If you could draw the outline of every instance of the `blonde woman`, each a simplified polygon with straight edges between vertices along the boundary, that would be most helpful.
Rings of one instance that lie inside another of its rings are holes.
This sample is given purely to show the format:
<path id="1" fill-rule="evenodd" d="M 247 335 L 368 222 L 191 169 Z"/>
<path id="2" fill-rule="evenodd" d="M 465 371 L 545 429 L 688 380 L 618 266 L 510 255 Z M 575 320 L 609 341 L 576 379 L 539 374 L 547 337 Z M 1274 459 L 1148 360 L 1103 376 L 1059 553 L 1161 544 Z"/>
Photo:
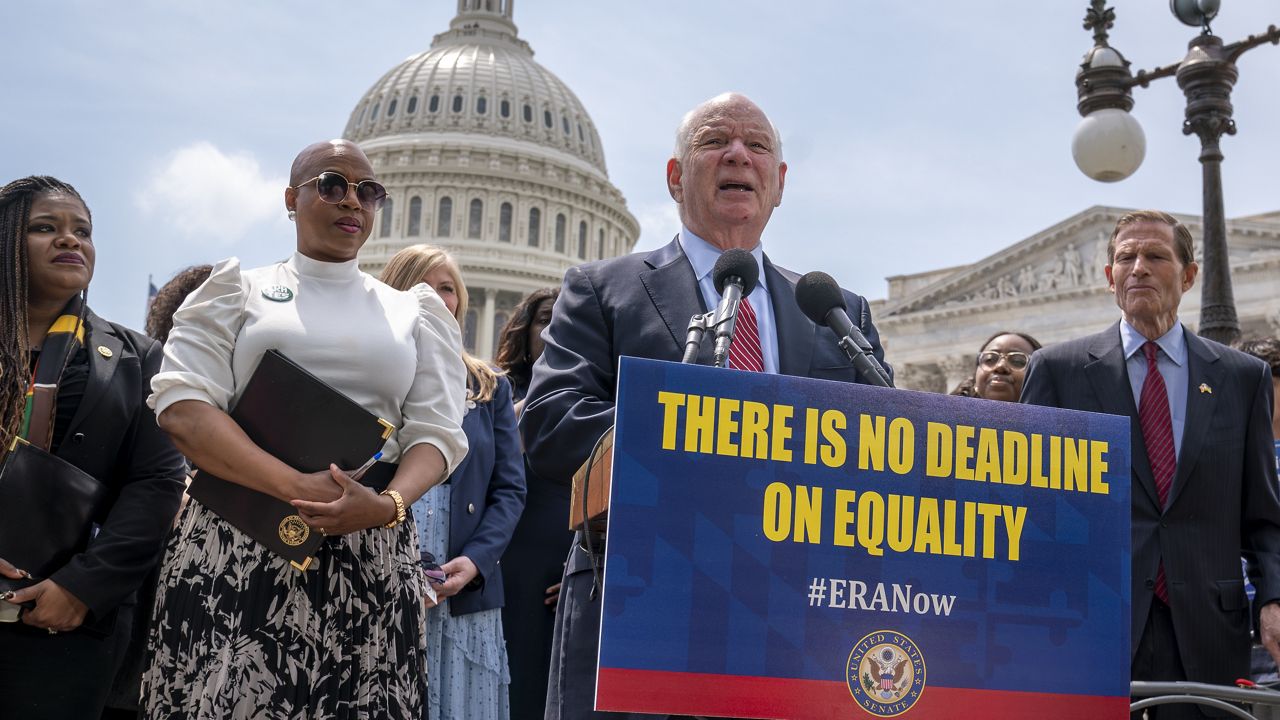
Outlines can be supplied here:
<path id="1" fill-rule="evenodd" d="M 438 557 L 447 579 L 436 587 L 440 607 L 427 614 L 427 672 L 430 679 L 426 717 L 432 720 L 506 720 L 509 716 L 508 689 L 510 682 L 501 618 L 504 591 L 497 563 L 511 538 L 524 505 L 526 491 L 522 455 L 509 382 L 478 359 L 462 353 L 468 371 L 466 413 L 462 426 L 470 448 L 468 456 L 446 481 L 413 504 L 424 562 Z M 381 275 L 382 281 L 400 290 L 423 282 L 432 287 L 461 325 L 466 315 L 469 298 L 456 263 L 442 248 L 420 244 L 403 249 L 393 257 Z"/>

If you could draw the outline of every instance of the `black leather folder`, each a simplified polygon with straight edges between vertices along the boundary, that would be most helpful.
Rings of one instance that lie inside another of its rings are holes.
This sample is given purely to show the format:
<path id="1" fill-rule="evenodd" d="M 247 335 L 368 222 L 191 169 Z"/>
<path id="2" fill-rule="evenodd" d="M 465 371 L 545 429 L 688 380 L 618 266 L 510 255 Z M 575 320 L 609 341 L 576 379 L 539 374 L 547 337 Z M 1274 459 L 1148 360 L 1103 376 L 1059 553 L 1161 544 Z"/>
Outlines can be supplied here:
<path id="1" fill-rule="evenodd" d="M 0 469 L 0 557 L 33 575 L 29 580 L 0 577 L 0 591 L 15 590 L 46 578 L 69 562 L 73 556 L 85 550 L 89 542 L 94 521 L 101 519 L 109 494 L 107 486 L 72 464 L 20 439 L 14 439 Z"/>
<path id="2" fill-rule="evenodd" d="M 308 473 L 326 470 L 331 462 L 345 469 L 356 469 L 380 450 L 395 428 L 385 420 L 377 417 L 276 350 L 266 351 L 230 414 L 251 440 L 268 453 L 299 471 Z M 305 524 L 292 504 L 199 470 L 191 482 L 187 494 L 249 536 L 291 562 L 298 570 L 306 570 L 324 538 Z"/>

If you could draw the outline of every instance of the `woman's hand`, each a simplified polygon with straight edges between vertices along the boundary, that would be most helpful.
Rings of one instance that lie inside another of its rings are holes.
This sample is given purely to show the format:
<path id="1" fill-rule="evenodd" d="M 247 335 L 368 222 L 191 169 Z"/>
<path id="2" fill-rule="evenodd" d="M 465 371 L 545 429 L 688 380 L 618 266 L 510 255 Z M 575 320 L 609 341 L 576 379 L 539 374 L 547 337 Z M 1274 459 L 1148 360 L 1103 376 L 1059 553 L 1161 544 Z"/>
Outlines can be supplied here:
<path id="1" fill-rule="evenodd" d="M 424 578 L 424 591 L 423 602 L 425 610 L 429 610 L 438 606 L 442 600 L 438 595 L 437 591 L 432 586 L 431 581 Z"/>
<path id="2" fill-rule="evenodd" d="M 339 500 L 343 494 L 343 486 L 336 481 L 329 470 L 310 473 L 298 473 L 293 485 L 293 492 L 296 499 L 305 500 L 318 503 L 329 503 Z"/>
<path id="3" fill-rule="evenodd" d="M 88 612 L 87 606 L 73 595 L 62 588 L 51 580 L 47 579 L 28 587 L 7 593 L 0 598 L 14 605 L 21 605 L 25 603 L 35 603 L 35 609 L 23 612 L 21 617 L 24 623 L 35 627 L 44 628 L 54 632 L 61 632 L 73 630 L 81 625 Z M 18 569 L 6 560 L 0 558 L 0 575 L 12 579 L 27 579 L 31 577 L 25 570 Z"/>
<path id="4" fill-rule="evenodd" d="M 72 594 L 62 588 L 51 580 L 47 579 L 29 587 L 14 591 L 7 600 L 13 604 L 34 603 L 36 608 L 22 612 L 22 621 L 28 625 L 49 630 L 53 632 L 64 632 L 74 630 L 82 624 L 88 612 L 87 606 Z"/>
<path id="5" fill-rule="evenodd" d="M 553 609 L 557 606 L 562 583 L 557 583 L 545 589 L 546 596 L 543 604 Z"/>
<path id="6" fill-rule="evenodd" d="M 460 592 L 478 576 L 478 570 L 474 563 L 467 556 L 460 556 L 445 563 L 440 569 L 446 573 L 446 581 L 437 587 L 437 593 L 440 598 L 452 597 Z"/>
<path id="7" fill-rule="evenodd" d="M 353 479 L 332 463 L 329 470 L 331 481 L 341 488 L 341 495 L 330 503 L 299 499 L 292 500 L 291 504 L 298 509 L 301 517 L 309 525 L 327 535 L 343 535 L 357 531 L 384 525 L 396 517 L 396 505 L 390 497 L 380 495 Z"/>
<path id="8" fill-rule="evenodd" d="M 31 577 L 26 571 L 18 569 L 6 560 L 0 557 L 0 575 L 12 579 L 23 579 Z"/>

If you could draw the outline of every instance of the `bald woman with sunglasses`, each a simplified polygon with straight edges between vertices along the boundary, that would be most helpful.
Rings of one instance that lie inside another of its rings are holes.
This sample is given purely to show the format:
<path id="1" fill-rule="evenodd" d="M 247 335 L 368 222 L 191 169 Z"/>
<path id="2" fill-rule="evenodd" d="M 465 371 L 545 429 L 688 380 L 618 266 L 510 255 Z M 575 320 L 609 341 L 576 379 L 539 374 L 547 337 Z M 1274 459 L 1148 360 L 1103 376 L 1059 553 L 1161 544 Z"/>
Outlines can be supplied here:
<path id="1" fill-rule="evenodd" d="M 296 225 L 296 253 L 284 263 L 242 271 L 234 258 L 216 265 L 209 279 L 178 309 L 150 400 L 160 424 L 191 462 L 215 475 L 294 504 L 313 531 L 327 536 L 310 570 L 300 572 L 193 499 L 184 512 L 165 552 L 150 643 L 151 663 L 142 681 L 146 718 L 421 718 L 425 692 L 423 586 L 414 520 L 403 511 L 462 462 L 467 446 L 461 426 L 466 382 L 458 325 L 439 296 L 425 284 L 400 292 L 359 271 L 356 256 L 386 195 L 364 153 L 351 142 L 339 140 L 309 146 L 295 159 L 283 204 Z M 382 461 L 357 482 L 340 469 L 301 474 L 257 447 L 227 414 L 263 355 L 274 348 L 397 429 L 384 446 Z"/>

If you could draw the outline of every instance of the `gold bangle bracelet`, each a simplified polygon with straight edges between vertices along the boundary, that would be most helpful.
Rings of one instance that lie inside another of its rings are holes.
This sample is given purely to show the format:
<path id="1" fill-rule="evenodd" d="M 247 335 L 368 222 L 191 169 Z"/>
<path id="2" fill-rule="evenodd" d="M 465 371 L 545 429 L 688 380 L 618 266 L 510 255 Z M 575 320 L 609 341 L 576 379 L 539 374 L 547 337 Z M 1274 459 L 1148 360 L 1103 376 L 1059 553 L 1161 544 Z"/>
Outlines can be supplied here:
<path id="1" fill-rule="evenodd" d="M 389 522 L 384 525 L 385 528 L 391 529 L 396 527 L 405 521 L 406 517 L 406 509 L 402 497 L 398 491 L 391 489 L 386 489 L 379 494 L 391 497 L 395 506 L 395 517 Z"/>

